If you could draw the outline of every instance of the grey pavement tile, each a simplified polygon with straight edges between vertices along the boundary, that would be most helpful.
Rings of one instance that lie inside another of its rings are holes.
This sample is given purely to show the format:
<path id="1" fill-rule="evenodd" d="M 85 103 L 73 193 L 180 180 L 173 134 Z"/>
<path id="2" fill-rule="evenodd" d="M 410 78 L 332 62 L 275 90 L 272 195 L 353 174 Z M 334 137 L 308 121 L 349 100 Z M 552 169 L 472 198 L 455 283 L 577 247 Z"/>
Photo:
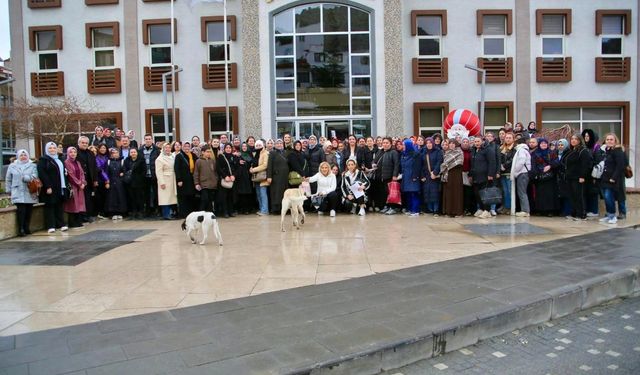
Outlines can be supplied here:
<path id="1" fill-rule="evenodd" d="M 448 299 L 454 303 L 474 298 L 491 293 L 496 291 L 496 289 L 486 287 L 477 285 L 467 285 L 459 287 L 450 289 L 445 291 L 439 292 L 434 293 L 434 294 Z"/>
<path id="2" fill-rule="evenodd" d="M 228 375 L 226 374 L 261 375 L 280 374 L 280 368 L 282 365 L 273 355 L 270 351 L 263 351 L 225 360 L 217 361 L 189 368 L 175 372 L 169 372 L 166 374 L 185 375 Z"/>
<path id="3" fill-rule="evenodd" d="M 329 350 L 342 356 L 349 354 L 355 354 L 365 349 L 374 347 L 383 343 L 388 343 L 402 339 L 404 335 L 394 330 L 389 329 L 382 325 L 375 324 L 372 324 L 352 330 L 347 330 L 334 334 L 312 338 L 318 343 L 322 345 Z"/>
<path id="4" fill-rule="evenodd" d="M 186 366 L 180 357 L 176 352 L 172 352 L 154 356 L 114 363 L 92 368 L 86 370 L 87 375 L 138 375 L 142 374 L 149 375 L 158 375 L 176 372 L 186 370 Z"/>
<path id="5" fill-rule="evenodd" d="M 240 309 L 244 307 L 238 300 L 228 300 L 206 304 L 190 307 L 171 310 L 171 314 L 178 320 L 200 316 L 212 315 Z"/>
<path id="6" fill-rule="evenodd" d="M 268 350 L 271 346 L 266 339 L 250 335 L 242 337 L 220 337 L 218 340 L 208 344 L 186 349 L 175 352 L 179 354 L 186 365 L 190 367 L 203 365 L 208 363 L 217 362 L 223 360 L 261 352 Z"/>
<path id="7" fill-rule="evenodd" d="M 312 342 L 308 342 L 295 345 L 285 346 L 269 351 L 280 363 L 284 364 L 282 372 L 286 373 L 299 368 L 310 366 L 314 364 L 334 359 L 336 354 L 328 350 L 322 345 Z"/>
<path id="8" fill-rule="evenodd" d="M 64 357 L 69 354 L 69 350 L 66 345 L 55 345 L 44 344 L 40 345 L 37 345 L 0 352 L 0 368 L 9 367 L 51 358 L 60 357 Z"/>
<path id="9" fill-rule="evenodd" d="M 14 349 L 15 347 L 15 336 L 0 336 L 0 352 Z"/>
<path id="10" fill-rule="evenodd" d="M 29 375 L 29 369 L 27 364 L 21 364 L 23 365 L 11 366 L 13 367 L 0 368 L 0 375 Z M 0 362 L 0 366 L 2 366 L 2 362 Z"/>
<path id="11" fill-rule="evenodd" d="M 200 333 L 184 332 L 184 333 L 171 336 L 166 336 L 159 338 L 122 345 L 122 349 L 125 352 L 128 359 L 139 358 L 190 348 L 211 343 L 214 340 L 211 336 Z"/>
<path id="12" fill-rule="evenodd" d="M 118 346 L 130 343 L 154 339 L 157 336 L 147 327 L 136 327 L 131 329 L 122 331 L 118 331 L 93 335 L 70 337 L 67 340 L 67 344 L 69 348 L 70 354 L 94 351 L 113 346 Z"/>
<path id="13" fill-rule="evenodd" d="M 72 372 L 100 366 L 116 362 L 123 361 L 127 359 L 124 353 L 120 347 L 112 347 L 105 349 L 73 355 L 67 357 L 57 358 L 52 358 L 36 362 L 29 363 L 29 375 L 49 375 L 66 374 Z"/>
<path id="14" fill-rule="evenodd" d="M 504 311 L 511 308 L 507 305 L 484 297 L 476 297 L 452 304 L 436 308 L 436 310 L 449 314 L 457 318 L 468 317 L 478 317 L 481 315 L 485 315 L 492 314 Z"/>
<path id="15" fill-rule="evenodd" d="M 97 324 L 99 332 L 106 333 L 131 329 L 135 327 L 145 326 L 153 323 L 175 321 L 176 319 L 172 313 L 176 311 L 162 311 L 153 313 L 121 318 L 100 321 Z"/>
<path id="16" fill-rule="evenodd" d="M 527 299 L 528 297 L 539 294 L 538 290 L 529 286 L 523 285 L 519 285 L 503 289 L 484 295 L 487 298 L 500 302 L 504 304 L 516 304 L 521 302 Z"/>

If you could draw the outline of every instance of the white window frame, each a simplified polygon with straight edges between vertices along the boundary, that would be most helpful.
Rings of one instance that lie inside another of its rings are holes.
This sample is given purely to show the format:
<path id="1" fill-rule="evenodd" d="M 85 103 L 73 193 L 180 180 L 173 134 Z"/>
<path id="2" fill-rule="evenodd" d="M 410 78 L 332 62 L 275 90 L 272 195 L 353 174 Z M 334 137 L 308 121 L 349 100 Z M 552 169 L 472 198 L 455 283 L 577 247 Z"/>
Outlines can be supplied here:
<path id="1" fill-rule="evenodd" d="M 214 113 L 221 114 L 225 116 L 225 111 L 207 111 L 207 127 L 209 135 L 209 140 L 215 136 L 219 137 L 221 135 L 233 135 L 233 121 L 237 121 L 233 117 L 233 113 L 230 109 L 229 114 L 229 121 L 228 125 L 230 128 L 225 131 L 211 131 L 211 114 Z"/>
<path id="2" fill-rule="evenodd" d="M 442 125 L 435 127 L 422 127 L 419 125 L 420 123 L 420 118 L 418 118 L 418 133 L 416 136 L 421 135 L 423 130 L 424 131 L 428 131 L 432 134 L 436 132 L 442 134 L 443 130 Z M 418 110 L 418 114 L 420 117 L 420 113 L 422 109 L 439 109 L 441 113 L 441 124 L 445 122 L 444 121 L 447 115 L 445 112 L 445 108 L 443 107 L 423 107 L 425 108 L 421 108 Z"/>
<path id="3" fill-rule="evenodd" d="M 496 106 L 494 107 L 492 106 L 485 109 L 497 109 L 504 110 L 504 114 L 505 116 L 503 124 L 499 125 L 492 126 L 486 125 L 488 126 L 483 126 L 483 132 L 490 131 L 496 133 L 502 128 L 503 128 L 505 123 L 509 122 L 509 107 L 507 106 Z M 497 134 L 493 134 L 496 135 L 497 137 Z"/>
<path id="4" fill-rule="evenodd" d="M 564 36 L 565 35 L 559 35 L 545 34 L 540 38 L 541 42 L 540 46 L 541 50 L 541 54 L 543 58 L 564 58 L 566 54 L 566 40 Z M 545 39 L 561 39 L 562 43 L 562 53 L 558 54 L 545 54 L 544 51 L 544 43 Z"/>
<path id="5" fill-rule="evenodd" d="M 579 124 L 580 129 L 579 130 L 581 133 L 584 129 L 588 129 L 590 123 L 601 123 L 605 122 L 614 123 L 620 123 L 620 137 L 621 141 L 625 136 L 624 131 L 624 109 L 621 107 L 611 106 L 607 106 L 605 102 L 602 107 L 586 107 L 582 106 L 576 107 L 545 107 L 542 112 L 543 117 L 542 121 L 542 125 L 544 128 L 544 124 L 550 124 L 559 127 L 565 124 Z M 592 108 L 618 108 L 620 111 L 620 119 L 610 120 L 584 120 L 584 116 L 583 113 L 584 109 L 590 109 Z M 554 108 L 569 109 L 579 109 L 579 119 L 575 120 L 558 120 L 544 121 L 544 109 L 556 109 Z"/>
<path id="6" fill-rule="evenodd" d="M 171 43 L 161 44 L 153 44 L 151 36 L 151 26 L 165 26 L 170 28 L 171 26 L 168 22 L 167 24 L 149 25 L 146 31 L 148 36 L 149 46 L 149 62 L 151 67 L 163 67 L 172 66 L 172 61 L 165 63 L 153 63 L 153 50 L 156 48 L 172 48 Z M 171 61 L 171 56 L 170 59 Z"/>
<path id="7" fill-rule="evenodd" d="M 223 45 L 227 50 L 226 63 L 231 63 L 231 35 L 230 28 L 231 26 L 229 20 L 227 27 L 227 41 L 209 41 L 208 28 L 209 23 L 222 23 L 225 21 L 208 21 L 205 26 L 205 31 L 207 34 L 207 46 L 206 55 L 207 53 L 206 59 L 209 65 L 215 65 L 213 64 L 221 65 L 225 65 L 225 60 L 217 61 L 210 60 L 210 46 L 219 46 Z"/>
<path id="8" fill-rule="evenodd" d="M 114 69 L 115 67 L 116 54 L 115 49 L 115 44 L 111 47 L 95 47 L 96 43 L 95 44 L 94 32 L 97 28 L 92 28 L 91 30 L 92 46 L 94 46 L 92 49 L 94 70 L 105 70 Z M 104 52 L 109 50 L 113 55 L 113 65 L 109 66 L 102 66 L 98 67 L 97 65 L 96 52 Z M 107 26 L 103 28 L 108 28 Z"/>
<path id="9" fill-rule="evenodd" d="M 416 29 L 416 46 L 417 54 L 418 58 L 423 59 L 441 59 L 443 55 L 443 37 L 442 32 L 443 20 L 441 16 L 435 15 L 425 15 L 421 16 L 417 16 L 416 18 L 425 17 L 432 17 L 440 19 L 440 35 L 434 35 L 436 36 L 428 35 L 419 35 Z M 420 55 L 420 40 L 438 40 L 439 44 L 439 53 L 436 55 Z"/>
<path id="10" fill-rule="evenodd" d="M 36 31 L 35 34 L 36 49 L 37 59 L 37 67 L 38 67 L 37 71 L 40 73 L 51 73 L 60 71 L 59 51 L 58 49 L 52 50 L 39 50 L 39 39 L 37 34 L 40 32 L 50 32 L 48 31 Z M 54 69 L 42 69 L 40 65 L 40 55 L 51 55 L 55 54 L 56 56 L 57 67 Z M 58 34 L 54 32 L 56 35 Z"/>
<path id="11" fill-rule="evenodd" d="M 482 57 L 487 58 L 506 58 L 507 56 L 506 45 L 506 35 L 502 36 L 498 35 L 482 35 Z M 485 54 L 485 40 L 487 40 L 488 39 L 494 39 L 498 40 L 498 39 L 502 40 L 503 46 L 503 54 Z"/>
<path id="12" fill-rule="evenodd" d="M 164 122 L 164 115 L 161 113 L 152 113 L 149 120 L 150 122 L 150 133 L 152 137 L 154 144 L 159 141 L 163 141 L 165 139 L 165 135 L 164 131 L 160 133 L 154 133 L 154 126 L 153 128 L 154 120 L 153 122 L 154 116 L 159 116 L 162 118 L 162 122 Z M 173 138 L 174 131 L 170 123 L 169 132 L 169 142 L 171 143 L 174 141 Z M 173 121 L 171 120 L 172 118 L 171 111 L 169 111 L 169 121 Z M 161 139 L 156 140 L 156 137 Z M 175 129 L 176 132 L 179 129 Z"/>
<path id="13" fill-rule="evenodd" d="M 624 57 L 624 29 L 625 15 L 620 18 L 621 22 L 620 28 L 622 33 L 618 34 L 603 34 L 599 35 L 599 42 L 597 54 L 601 57 Z M 615 38 L 620 39 L 621 43 L 621 47 L 620 54 L 606 54 L 602 53 L 602 47 L 603 39 L 607 39 L 607 38 L 611 39 Z"/>

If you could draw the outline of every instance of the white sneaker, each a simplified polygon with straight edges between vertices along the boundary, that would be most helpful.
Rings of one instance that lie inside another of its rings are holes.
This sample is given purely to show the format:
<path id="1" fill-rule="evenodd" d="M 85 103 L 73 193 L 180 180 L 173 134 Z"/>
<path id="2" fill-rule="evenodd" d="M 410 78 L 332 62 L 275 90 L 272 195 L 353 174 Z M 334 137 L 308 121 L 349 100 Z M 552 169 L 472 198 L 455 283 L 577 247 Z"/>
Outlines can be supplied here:
<path id="1" fill-rule="evenodd" d="M 617 219 L 615 216 L 611 218 L 607 221 L 607 224 L 615 224 L 617 223 Z"/>
<path id="2" fill-rule="evenodd" d="M 475 214 L 472 216 L 476 217 L 480 217 L 478 216 L 482 215 L 483 211 L 479 209 L 474 213 Z"/>
<path id="3" fill-rule="evenodd" d="M 478 217 L 482 219 L 491 218 L 491 214 L 487 211 L 483 211 Z"/>
<path id="4" fill-rule="evenodd" d="M 591 218 L 592 217 L 598 217 L 599 215 L 595 213 L 588 212 L 586 215 L 586 216 Z"/>
<path id="5" fill-rule="evenodd" d="M 522 212 L 517 212 L 515 215 L 515 216 L 520 217 L 528 217 L 531 215 L 527 212 L 520 211 Z"/>
<path id="6" fill-rule="evenodd" d="M 376 212 L 380 212 L 381 210 L 377 207 L 375 207 L 374 210 Z"/>
<path id="7" fill-rule="evenodd" d="M 493 217 L 497 216 L 497 214 L 495 210 L 491 210 L 490 212 L 491 216 L 495 216 Z"/>
<path id="8" fill-rule="evenodd" d="M 438 218 L 439 216 L 436 212 L 433 216 L 434 218 Z"/>
<path id="9" fill-rule="evenodd" d="M 324 215 L 324 212 L 320 211 L 318 211 L 317 214 L 320 215 Z"/>
<path id="10" fill-rule="evenodd" d="M 112 220 L 114 221 L 118 220 L 118 216 L 117 215 L 113 215 L 115 216 L 112 216 Z"/>
<path id="11" fill-rule="evenodd" d="M 373 207 L 369 207 L 368 211 L 370 212 L 374 212 L 374 208 Z"/>
<path id="12" fill-rule="evenodd" d="M 382 208 L 379 212 L 383 214 L 385 214 L 390 208 L 385 206 L 385 207 Z"/>
<path id="13" fill-rule="evenodd" d="M 335 210 L 331 210 L 329 216 L 331 217 L 335 217 L 336 215 L 336 214 Z"/>
<path id="14" fill-rule="evenodd" d="M 385 212 L 385 215 L 395 215 L 396 213 L 395 209 L 391 208 Z"/>
<path id="15" fill-rule="evenodd" d="M 63 232 L 64 232 L 68 231 L 68 227 L 66 226 L 62 226 L 60 230 Z"/>
<path id="16" fill-rule="evenodd" d="M 55 229 L 53 228 L 49 228 L 47 231 L 47 233 L 51 234 L 54 233 L 55 233 Z"/>
<path id="17" fill-rule="evenodd" d="M 415 213 L 411 213 L 410 212 L 409 217 L 417 217 L 421 214 L 418 212 L 413 212 Z"/>
<path id="18" fill-rule="evenodd" d="M 360 216 L 364 216 L 366 215 L 366 211 L 364 207 L 361 207 L 358 214 Z"/>
<path id="19" fill-rule="evenodd" d="M 608 221 L 610 218 L 606 216 L 604 217 L 599 219 L 599 222 L 603 222 L 603 223 Z M 587 215 L 589 215 L 588 213 Z"/>

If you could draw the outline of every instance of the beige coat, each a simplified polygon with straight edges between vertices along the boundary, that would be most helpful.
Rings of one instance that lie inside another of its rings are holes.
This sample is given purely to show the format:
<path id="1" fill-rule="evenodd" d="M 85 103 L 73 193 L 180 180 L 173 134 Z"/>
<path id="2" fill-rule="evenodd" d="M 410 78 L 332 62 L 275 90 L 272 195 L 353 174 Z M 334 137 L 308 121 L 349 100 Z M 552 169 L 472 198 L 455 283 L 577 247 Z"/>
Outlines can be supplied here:
<path id="1" fill-rule="evenodd" d="M 253 168 L 253 173 L 257 173 L 259 172 L 266 171 L 268 166 L 269 152 L 265 149 L 267 148 L 263 148 L 260 153 L 259 156 L 259 161 L 257 166 Z M 260 183 L 260 186 L 269 186 L 269 183 L 265 180 Z"/>
<path id="2" fill-rule="evenodd" d="M 156 160 L 155 163 L 156 174 L 158 186 L 158 205 L 163 206 L 177 204 L 177 191 L 174 168 L 174 157 L 161 154 Z M 164 190 L 159 186 L 166 185 Z"/>

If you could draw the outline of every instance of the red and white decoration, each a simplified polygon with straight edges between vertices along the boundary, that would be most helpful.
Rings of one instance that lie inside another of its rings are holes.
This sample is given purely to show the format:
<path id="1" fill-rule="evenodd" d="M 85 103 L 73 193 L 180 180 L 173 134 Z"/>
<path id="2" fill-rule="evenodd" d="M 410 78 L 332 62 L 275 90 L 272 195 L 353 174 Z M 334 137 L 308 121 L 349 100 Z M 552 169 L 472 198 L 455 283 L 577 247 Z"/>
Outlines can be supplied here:
<path id="1" fill-rule="evenodd" d="M 446 117 L 443 126 L 444 132 L 449 139 L 453 139 L 457 136 L 467 137 L 470 136 L 476 136 L 480 134 L 481 126 L 479 117 L 471 111 L 467 109 L 458 109 L 451 111 Z"/>

